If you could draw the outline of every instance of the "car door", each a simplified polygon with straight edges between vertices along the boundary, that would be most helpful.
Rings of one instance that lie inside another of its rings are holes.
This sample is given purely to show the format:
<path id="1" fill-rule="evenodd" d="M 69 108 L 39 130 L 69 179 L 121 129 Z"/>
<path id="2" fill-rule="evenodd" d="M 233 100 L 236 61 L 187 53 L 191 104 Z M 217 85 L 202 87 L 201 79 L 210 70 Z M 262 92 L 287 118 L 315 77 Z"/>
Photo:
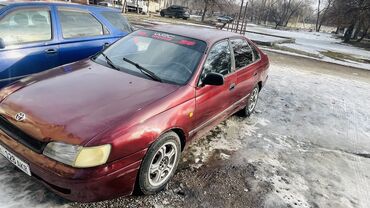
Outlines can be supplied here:
<path id="1" fill-rule="evenodd" d="M 0 18 L 0 35 L 5 47 L 0 48 L 0 88 L 24 76 L 46 70 L 57 66 L 58 62 L 58 43 L 55 37 L 57 33 L 51 29 L 55 26 L 55 18 L 52 11 L 52 8 L 48 6 L 18 6 L 3 13 Z"/>
<path id="2" fill-rule="evenodd" d="M 168 16 L 175 17 L 176 13 L 176 7 L 171 6 L 171 7 L 168 8 Z"/>
<path id="3" fill-rule="evenodd" d="M 59 24 L 59 32 L 60 44 L 59 59 L 61 62 L 61 64 L 65 64 L 83 59 L 95 54 L 116 40 L 116 38 L 112 38 L 109 31 L 106 29 L 105 25 L 100 22 L 90 11 L 82 9 L 71 7 L 64 7 L 57 7 L 57 16 Z"/>
<path id="4" fill-rule="evenodd" d="M 256 64 L 255 64 L 257 60 L 254 55 L 253 50 L 247 41 L 247 40 L 241 38 L 231 39 L 230 42 L 233 49 L 233 53 L 235 58 L 235 66 L 237 79 L 236 84 L 235 95 L 238 100 L 242 100 L 246 101 L 245 97 L 246 98 L 253 89 L 257 82 L 257 78 L 258 72 Z M 241 105 L 245 105 L 244 101 Z"/>
<path id="5" fill-rule="evenodd" d="M 195 91 L 196 95 L 195 125 L 197 131 L 206 127 L 211 126 L 229 114 L 230 107 L 235 101 L 234 95 L 235 89 L 236 75 L 233 71 L 233 65 L 231 49 L 228 40 L 224 40 L 217 43 L 210 49 L 201 74 L 199 80 L 199 84 Z M 224 75 L 224 84 L 221 86 L 213 86 L 207 85 L 203 86 L 201 80 L 210 72 L 220 73 L 220 74 Z"/>

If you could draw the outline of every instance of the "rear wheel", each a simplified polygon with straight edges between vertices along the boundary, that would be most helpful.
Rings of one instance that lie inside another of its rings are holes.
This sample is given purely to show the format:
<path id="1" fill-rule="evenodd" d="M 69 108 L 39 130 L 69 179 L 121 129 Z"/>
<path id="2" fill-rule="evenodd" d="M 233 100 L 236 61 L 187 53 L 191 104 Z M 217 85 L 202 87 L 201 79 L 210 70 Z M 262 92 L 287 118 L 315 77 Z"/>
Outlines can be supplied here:
<path id="1" fill-rule="evenodd" d="M 185 20 L 189 19 L 187 17 L 183 17 L 184 21 Z"/>
<path id="2" fill-rule="evenodd" d="M 239 111 L 239 113 L 241 116 L 248 117 L 253 113 L 257 104 L 258 99 L 259 95 L 259 86 L 257 85 L 252 91 L 249 97 L 248 98 L 246 107 Z"/>
<path id="3" fill-rule="evenodd" d="M 163 190 L 167 183 L 173 176 L 177 168 L 178 163 L 181 155 L 181 150 L 180 139 L 178 135 L 174 132 L 167 132 L 161 136 L 152 144 L 143 160 L 140 170 L 138 178 L 138 185 L 139 191 L 145 194 L 153 194 Z"/>

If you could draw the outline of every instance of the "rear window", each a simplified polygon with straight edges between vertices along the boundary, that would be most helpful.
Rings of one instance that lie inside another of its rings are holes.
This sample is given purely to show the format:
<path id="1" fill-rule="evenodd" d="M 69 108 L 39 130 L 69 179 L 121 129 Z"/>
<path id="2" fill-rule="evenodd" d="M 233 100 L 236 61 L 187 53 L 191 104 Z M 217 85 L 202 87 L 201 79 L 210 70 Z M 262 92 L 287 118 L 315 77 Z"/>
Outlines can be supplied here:
<path id="1" fill-rule="evenodd" d="M 0 5 L 0 9 L 1 9 L 6 6 L 3 5 Z"/>
<path id="2" fill-rule="evenodd" d="M 124 32 L 128 32 L 128 33 L 132 32 L 132 28 L 128 22 L 128 21 L 121 13 L 113 12 L 102 12 L 102 15 L 115 27 Z"/>
<path id="3" fill-rule="evenodd" d="M 84 11 L 74 10 L 62 9 L 58 9 L 58 13 L 60 21 L 62 28 L 62 32 L 63 38 L 67 39 L 72 38 L 78 38 L 98 36 L 104 35 L 108 33 L 103 25 L 93 16 L 89 13 Z"/>

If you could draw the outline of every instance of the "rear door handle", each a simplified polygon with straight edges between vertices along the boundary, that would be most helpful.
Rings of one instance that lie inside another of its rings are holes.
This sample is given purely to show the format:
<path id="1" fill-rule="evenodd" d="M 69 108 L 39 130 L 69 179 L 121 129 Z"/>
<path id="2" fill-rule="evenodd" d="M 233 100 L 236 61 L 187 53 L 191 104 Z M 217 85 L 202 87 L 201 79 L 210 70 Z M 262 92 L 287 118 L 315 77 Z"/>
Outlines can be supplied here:
<path id="1" fill-rule="evenodd" d="M 53 48 L 49 48 L 51 49 L 46 49 L 45 52 L 47 54 L 53 54 L 57 53 L 57 49 Z"/>
<path id="2" fill-rule="evenodd" d="M 236 86 L 236 84 L 234 83 L 232 83 L 229 88 L 230 91 L 234 90 Z"/>

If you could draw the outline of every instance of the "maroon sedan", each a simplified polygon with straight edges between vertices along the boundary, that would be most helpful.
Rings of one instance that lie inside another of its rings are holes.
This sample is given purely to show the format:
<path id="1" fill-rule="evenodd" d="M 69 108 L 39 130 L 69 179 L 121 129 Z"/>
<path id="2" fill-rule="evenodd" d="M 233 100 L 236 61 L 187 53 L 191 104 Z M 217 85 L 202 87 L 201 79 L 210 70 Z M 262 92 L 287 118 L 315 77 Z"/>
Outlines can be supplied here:
<path id="1" fill-rule="evenodd" d="M 103 200 L 131 194 L 135 188 L 145 194 L 152 194 L 162 190 L 174 174 L 184 147 L 192 139 L 200 136 L 229 116 L 237 112 L 248 117 L 255 109 L 259 92 L 266 82 L 269 64 L 268 57 L 246 38 L 234 33 L 204 28 L 166 25 L 144 30 L 139 30 L 123 38 L 93 58 L 56 68 L 21 80 L 3 89 L 0 93 L 0 153 L 27 174 L 36 178 L 58 194 L 70 200 L 86 202 Z"/>

